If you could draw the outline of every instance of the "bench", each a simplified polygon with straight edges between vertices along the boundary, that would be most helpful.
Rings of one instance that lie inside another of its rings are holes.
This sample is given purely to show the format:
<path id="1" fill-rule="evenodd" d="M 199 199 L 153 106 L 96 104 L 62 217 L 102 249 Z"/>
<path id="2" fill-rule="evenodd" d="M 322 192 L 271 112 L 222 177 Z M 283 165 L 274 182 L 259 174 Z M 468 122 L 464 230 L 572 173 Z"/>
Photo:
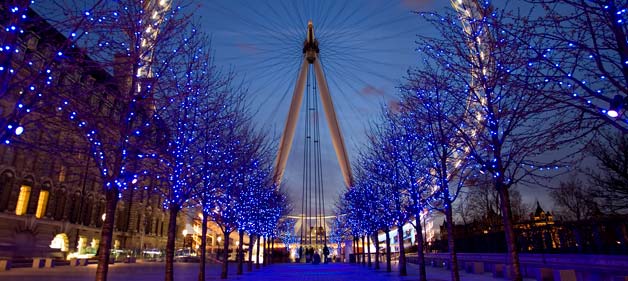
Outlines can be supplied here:
<path id="1" fill-rule="evenodd" d="M 554 270 L 554 280 L 557 281 L 577 281 L 576 273 L 575 270 Z"/>
<path id="2" fill-rule="evenodd" d="M 484 263 L 482 262 L 466 262 L 465 265 L 465 269 L 467 273 L 481 274 L 484 273 Z"/>
<path id="3" fill-rule="evenodd" d="M 54 260 L 51 258 L 33 258 L 32 267 L 33 268 L 50 268 L 54 267 Z"/>
<path id="4" fill-rule="evenodd" d="M 70 260 L 70 266 L 87 266 L 89 264 L 88 259 L 82 258 L 73 258 L 71 259 Z"/>
<path id="5" fill-rule="evenodd" d="M 11 267 L 11 260 L 9 259 L 1 258 L 0 261 L 0 272 L 6 271 L 10 269 Z"/>

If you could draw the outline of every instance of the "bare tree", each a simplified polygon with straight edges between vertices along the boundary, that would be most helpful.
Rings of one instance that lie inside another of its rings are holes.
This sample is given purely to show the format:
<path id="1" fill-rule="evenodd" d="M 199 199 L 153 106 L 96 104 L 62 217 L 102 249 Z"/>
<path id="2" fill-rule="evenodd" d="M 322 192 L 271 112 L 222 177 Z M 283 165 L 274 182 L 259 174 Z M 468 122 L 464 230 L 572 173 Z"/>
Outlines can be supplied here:
<path id="1" fill-rule="evenodd" d="M 589 169 L 586 173 L 591 179 L 590 183 L 593 187 L 589 195 L 597 199 L 602 209 L 612 213 L 625 213 L 628 209 L 628 134 L 623 134 L 611 132 L 602 132 L 598 141 L 590 144 L 587 149 L 587 153 L 596 160 L 599 165 L 599 169 Z"/>
<path id="2" fill-rule="evenodd" d="M 566 182 L 561 182 L 558 188 L 550 191 L 550 195 L 559 209 L 558 212 L 558 216 L 563 220 L 573 220 L 578 222 L 582 220 L 585 220 L 591 217 L 599 210 L 595 201 L 589 195 L 589 191 L 584 187 L 582 182 L 575 179 L 573 179 Z"/>

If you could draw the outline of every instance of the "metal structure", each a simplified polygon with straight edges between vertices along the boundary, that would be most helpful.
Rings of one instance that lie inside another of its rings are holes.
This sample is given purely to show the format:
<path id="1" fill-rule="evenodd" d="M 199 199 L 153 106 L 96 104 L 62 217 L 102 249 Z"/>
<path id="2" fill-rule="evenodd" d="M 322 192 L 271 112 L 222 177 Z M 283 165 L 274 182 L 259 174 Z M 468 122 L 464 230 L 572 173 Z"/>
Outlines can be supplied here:
<path id="1" fill-rule="evenodd" d="M 300 218 L 300 243 L 301 247 L 299 251 L 301 260 L 305 255 L 311 260 L 315 251 L 323 252 L 327 247 L 327 228 L 324 201 L 322 163 L 321 159 L 319 109 L 319 97 L 328 123 L 333 145 L 344 181 L 347 188 L 352 186 L 353 180 L 348 156 L 337 118 L 320 58 L 319 43 L 315 37 L 313 23 L 308 21 L 307 32 L 303 45 L 303 52 L 302 61 L 293 93 L 288 115 L 280 143 L 274 169 L 274 182 L 279 186 L 281 182 L 293 141 L 296 127 L 305 93 L 305 132 L 304 147 L 302 208 Z"/>
<path id="2" fill-rule="evenodd" d="M 281 182 L 293 140 L 300 109 L 303 101 L 303 95 L 307 81 L 308 75 L 312 69 L 314 74 L 320 94 L 321 101 L 329 127 L 333 144 L 346 187 L 352 186 L 353 182 L 351 169 L 344 142 L 340 129 L 324 72 L 320 60 L 318 42 L 314 35 L 314 29 L 312 21 L 308 21 L 308 25 L 307 34 L 303 49 L 303 59 L 294 90 L 284 131 L 282 135 L 274 168 L 274 182 L 278 184 Z"/>

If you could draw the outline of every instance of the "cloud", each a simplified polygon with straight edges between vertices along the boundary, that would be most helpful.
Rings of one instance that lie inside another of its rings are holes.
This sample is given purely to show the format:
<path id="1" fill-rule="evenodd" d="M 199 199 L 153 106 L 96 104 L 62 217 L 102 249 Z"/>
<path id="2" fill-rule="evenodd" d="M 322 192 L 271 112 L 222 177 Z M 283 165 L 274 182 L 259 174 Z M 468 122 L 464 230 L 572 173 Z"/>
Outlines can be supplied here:
<path id="1" fill-rule="evenodd" d="M 437 1 L 431 0 L 401 0 L 400 2 L 402 7 L 408 8 L 414 10 L 426 8 L 427 8 L 431 6 Z"/>
<path id="2" fill-rule="evenodd" d="M 388 109 L 395 113 L 396 113 L 400 112 L 401 108 L 401 106 L 400 101 L 396 100 L 389 100 L 388 103 Z"/>
<path id="3" fill-rule="evenodd" d="M 376 86 L 371 85 L 367 85 L 360 90 L 360 94 L 364 96 L 384 96 L 385 92 L 384 89 L 375 87 Z"/>
<path id="4" fill-rule="evenodd" d="M 259 51 L 256 45 L 255 44 L 245 43 L 240 43 L 236 44 L 236 47 L 244 53 L 249 54 L 255 54 Z"/>

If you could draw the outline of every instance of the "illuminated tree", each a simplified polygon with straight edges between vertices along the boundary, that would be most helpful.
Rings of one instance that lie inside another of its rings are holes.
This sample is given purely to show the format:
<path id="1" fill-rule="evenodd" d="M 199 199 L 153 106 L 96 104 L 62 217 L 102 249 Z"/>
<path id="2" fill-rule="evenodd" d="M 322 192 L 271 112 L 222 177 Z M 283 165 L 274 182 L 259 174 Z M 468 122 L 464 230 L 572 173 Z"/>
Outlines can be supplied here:
<path id="1" fill-rule="evenodd" d="M 408 133 L 402 135 L 402 143 L 406 145 L 412 144 L 415 148 L 408 152 L 404 158 L 408 158 L 408 171 L 415 171 L 410 177 L 414 183 L 408 190 L 417 190 L 415 197 L 422 198 L 423 204 L 417 204 L 420 210 L 416 210 L 416 224 L 420 225 L 420 211 L 429 204 L 431 208 L 441 211 L 445 216 L 450 257 L 452 280 L 459 280 L 458 263 L 454 243 L 455 239 L 453 213 L 453 206 L 469 174 L 470 162 L 457 126 L 461 123 L 465 113 L 465 105 L 454 99 L 449 98 L 452 94 L 446 77 L 437 69 L 425 64 L 423 69 L 410 72 L 408 84 L 403 89 L 402 112 L 396 117 L 400 133 L 405 129 Z M 421 273 L 424 278 L 424 267 Z M 423 186 L 420 191 L 418 185 Z"/>
<path id="2" fill-rule="evenodd" d="M 295 232 L 296 219 L 292 218 L 282 218 L 279 222 L 277 229 L 277 236 L 282 242 L 285 246 L 289 252 L 291 245 L 295 245 L 299 242 L 298 237 Z"/>
<path id="3" fill-rule="evenodd" d="M 144 150 L 146 153 L 137 155 L 141 159 L 150 159 L 143 163 L 153 169 L 162 185 L 158 190 L 164 198 L 164 207 L 169 210 L 168 238 L 166 249 L 166 280 L 172 280 L 174 276 L 174 257 L 177 221 L 178 213 L 185 208 L 194 206 L 194 198 L 205 191 L 202 180 L 204 164 L 203 154 L 201 152 L 206 144 L 204 136 L 205 131 L 215 131 L 216 121 L 212 119 L 205 119 L 206 116 L 220 116 L 230 109 L 225 106 L 224 85 L 228 83 L 229 77 L 224 77 L 214 67 L 210 48 L 204 49 L 209 43 L 206 37 L 197 34 L 196 28 L 192 28 L 188 36 L 182 31 L 180 39 L 184 44 L 176 50 L 178 56 L 169 62 L 169 67 L 162 72 L 162 82 L 154 86 L 158 89 L 155 99 L 156 102 L 152 125 L 160 129 L 163 140 L 147 145 Z M 150 170 L 141 172 L 151 178 Z M 203 217 L 205 224 L 207 218 Z"/>
<path id="4" fill-rule="evenodd" d="M 96 280 L 106 280 L 111 246 L 116 203 L 122 190 L 134 187 L 140 177 L 148 177 L 148 173 L 139 169 L 140 156 L 150 156 L 154 154 L 143 150 L 163 140 L 161 123 L 154 123 L 155 97 L 154 90 L 166 75 L 162 75 L 177 56 L 176 50 L 185 43 L 178 35 L 186 29 L 188 17 L 182 11 L 179 2 L 162 1 L 158 3 L 154 1 L 141 2 L 128 0 L 104 1 L 102 5 L 92 11 L 82 11 L 82 18 L 75 21 L 86 21 L 90 23 L 89 35 L 80 40 L 81 47 L 87 50 L 88 56 L 84 56 L 84 64 L 99 69 L 106 69 L 113 72 L 113 77 L 107 74 L 101 73 L 108 82 L 102 103 L 113 103 L 111 111 L 97 110 L 80 103 L 74 103 L 73 99 L 61 100 L 59 104 L 54 105 L 58 115 L 64 117 L 82 133 L 90 148 L 90 153 L 100 174 L 106 196 L 105 220 L 102 229 L 99 250 L 100 255 L 96 275 Z M 68 88 L 74 96 L 93 92 L 88 83 L 82 85 L 69 84 Z"/>
<path id="5" fill-rule="evenodd" d="M 540 94 L 550 82 L 540 76 L 528 75 L 539 67 L 528 60 L 534 51 L 521 38 L 533 39 L 531 21 L 521 20 L 491 6 L 490 2 L 466 1 L 472 3 L 467 14 L 448 12 L 443 15 L 422 13 L 424 19 L 438 30 L 438 36 L 420 36 L 418 42 L 422 59 L 437 67 L 440 72 L 425 74 L 429 76 L 440 75 L 449 82 L 447 86 L 449 98 L 465 106 L 463 116 L 444 116 L 461 122 L 452 122 L 464 144 L 464 154 L 478 172 L 491 174 L 494 189 L 498 192 L 508 252 L 508 258 L 514 280 L 521 280 L 518 250 L 512 222 L 512 211 L 510 203 L 510 187 L 518 183 L 532 182 L 540 176 L 559 167 L 560 159 L 545 160 L 542 156 L 577 137 L 577 117 L 561 104 Z"/>
<path id="6" fill-rule="evenodd" d="M 543 92 L 546 98 L 560 101 L 576 109 L 597 120 L 613 126 L 623 133 L 628 133 L 628 115 L 624 113 L 628 108 L 628 43 L 626 39 L 628 33 L 626 5 L 623 1 L 535 0 L 527 0 L 536 7 L 540 7 L 544 14 L 532 22 L 534 37 L 513 35 L 518 37 L 534 51 L 529 58 L 529 63 L 541 65 L 533 69 L 550 81 L 550 86 Z M 594 125 L 600 125 L 597 121 Z"/>
<path id="7" fill-rule="evenodd" d="M 27 117 L 30 113 L 35 112 L 41 115 L 54 116 L 55 112 L 54 108 L 64 99 L 69 98 L 65 89 L 60 89 L 58 83 L 65 73 L 79 69 L 75 60 L 83 60 L 84 52 L 76 44 L 90 30 L 94 23 L 81 14 L 89 13 L 100 8 L 103 1 L 96 1 L 82 10 L 79 16 L 75 10 L 64 7 L 61 12 L 57 9 L 50 9 L 49 5 L 64 6 L 64 1 L 46 1 L 40 4 L 35 1 L 17 0 L 10 0 L 0 3 L 0 23 L 4 27 L 0 32 L 0 96 L 1 103 L 0 120 L 0 143 L 9 144 L 11 139 L 22 134 L 28 126 L 36 127 L 40 119 Z M 44 15 L 39 14 L 34 10 L 46 10 Z"/>

